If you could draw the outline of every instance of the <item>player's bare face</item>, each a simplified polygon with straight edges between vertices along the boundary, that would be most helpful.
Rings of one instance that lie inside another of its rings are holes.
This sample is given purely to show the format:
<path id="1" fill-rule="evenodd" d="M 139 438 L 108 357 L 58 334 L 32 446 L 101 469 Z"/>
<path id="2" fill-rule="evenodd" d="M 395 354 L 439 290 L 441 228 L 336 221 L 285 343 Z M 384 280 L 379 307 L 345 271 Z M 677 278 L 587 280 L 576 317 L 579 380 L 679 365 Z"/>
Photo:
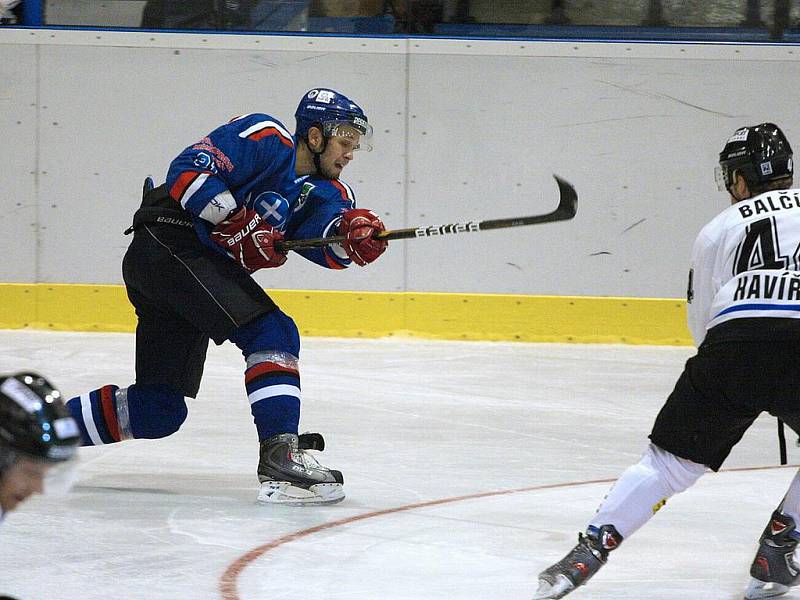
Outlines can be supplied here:
<path id="1" fill-rule="evenodd" d="M 43 493 L 44 479 L 48 467 L 47 463 L 22 457 L 13 462 L 0 479 L 0 506 L 4 513 L 13 510 L 31 495 Z"/>
<path id="2" fill-rule="evenodd" d="M 325 150 L 320 157 L 321 174 L 328 178 L 335 179 L 339 177 L 342 171 L 354 157 L 354 152 L 358 148 L 359 140 L 358 133 L 353 135 L 343 136 L 334 136 L 329 139 L 327 144 Z"/>

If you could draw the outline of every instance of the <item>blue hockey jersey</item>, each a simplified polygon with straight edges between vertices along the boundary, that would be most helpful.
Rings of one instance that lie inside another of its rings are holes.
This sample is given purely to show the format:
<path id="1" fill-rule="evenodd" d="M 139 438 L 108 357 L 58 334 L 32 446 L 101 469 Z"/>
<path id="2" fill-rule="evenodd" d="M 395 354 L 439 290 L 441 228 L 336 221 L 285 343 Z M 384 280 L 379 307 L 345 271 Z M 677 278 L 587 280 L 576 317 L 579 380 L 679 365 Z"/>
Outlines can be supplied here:
<path id="1" fill-rule="evenodd" d="M 355 199 L 352 189 L 340 180 L 331 180 L 318 176 L 295 176 L 295 139 L 279 121 L 266 114 L 255 113 L 237 117 L 216 129 L 198 142 L 184 149 L 171 163 L 166 180 L 170 196 L 192 215 L 198 237 L 216 251 L 225 251 L 210 239 L 210 232 L 221 217 L 242 207 L 257 210 L 267 223 L 283 232 L 287 240 L 327 237 L 339 221 L 342 212 L 355 207 Z M 350 262 L 343 253 L 337 253 L 335 247 L 328 246 L 323 248 L 300 251 L 300 255 L 324 267 L 338 269 L 347 267 Z"/>

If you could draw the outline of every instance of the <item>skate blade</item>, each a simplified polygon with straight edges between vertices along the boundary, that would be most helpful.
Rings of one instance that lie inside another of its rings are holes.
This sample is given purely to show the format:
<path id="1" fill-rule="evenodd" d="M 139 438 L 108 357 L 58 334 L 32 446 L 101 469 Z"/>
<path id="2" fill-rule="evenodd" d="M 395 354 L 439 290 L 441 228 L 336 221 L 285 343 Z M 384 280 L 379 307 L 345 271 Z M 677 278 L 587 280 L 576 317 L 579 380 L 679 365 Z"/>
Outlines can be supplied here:
<path id="1" fill-rule="evenodd" d="M 555 581 L 552 585 L 550 582 L 540 579 L 538 589 L 532 600 L 553 600 L 561 598 L 576 588 L 564 575 L 558 574 Z"/>
<path id="2" fill-rule="evenodd" d="M 781 596 L 789 592 L 791 587 L 782 584 L 770 582 L 765 582 L 752 578 L 747 588 L 744 596 L 744 600 L 756 600 L 764 598 L 771 598 Z"/>
<path id="3" fill-rule="evenodd" d="M 336 483 L 317 484 L 311 486 L 307 489 L 295 486 L 289 482 L 281 481 L 268 481 L 262 483 L 257 496 L 257 502 L 264 504 L 278 504 L 292 506 L 321 505 L 338 503 L 344 499 L 345 495 L 342 484 Z"/>

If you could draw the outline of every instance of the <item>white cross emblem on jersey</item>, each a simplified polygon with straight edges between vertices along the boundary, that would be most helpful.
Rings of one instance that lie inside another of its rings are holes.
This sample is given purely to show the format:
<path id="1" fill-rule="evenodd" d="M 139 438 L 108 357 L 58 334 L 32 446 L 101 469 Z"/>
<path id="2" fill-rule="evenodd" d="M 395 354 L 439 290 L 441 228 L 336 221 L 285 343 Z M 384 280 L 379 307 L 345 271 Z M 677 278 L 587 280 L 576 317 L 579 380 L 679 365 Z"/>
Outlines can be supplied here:
<path id="1" fill-rule="evenodd" d="M 262 200 L 261 205 L 264 211 L 263 215 L 265 219 L 273 218 L 276 222 L 280 222 L 282 220 L 282 216 L 279 210 L 282 204 L 280 199 L 276 199 L 274 204 L 270 204 L 267 200 Z"/>
<path id="2" fill-rule="evenodd" d="M 276 192 L 272 191 L 268 191 L 261 194 L 256 198 L 252 205 L 266 222 L 275 227 L 280 228 L 284 226 L 289 207 L 289 203 L 283 196 Z"/>

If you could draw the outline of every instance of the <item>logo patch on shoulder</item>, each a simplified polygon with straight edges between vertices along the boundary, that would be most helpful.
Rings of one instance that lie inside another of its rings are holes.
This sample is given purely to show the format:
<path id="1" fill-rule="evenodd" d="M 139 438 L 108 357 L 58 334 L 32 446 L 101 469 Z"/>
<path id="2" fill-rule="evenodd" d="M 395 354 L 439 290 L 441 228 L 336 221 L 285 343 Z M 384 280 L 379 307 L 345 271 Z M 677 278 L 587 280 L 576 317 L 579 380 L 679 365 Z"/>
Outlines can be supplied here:
<path id="1" fill-rule="evenodd" d="M 294 212 L 300 211 L 308 199 L 312 191 L 316 186 L 309 182 L 303 183 L 296 207 L 294 208 Z"/>
<path id="2" fill-rule="evenodd" d="M 197 167 L 201 169 L 207 170 L 213 173 L 217 173 L 217 168 L 211 156 L 206 152 L 199 152 L 195 157 L 193 164 Z"/>

